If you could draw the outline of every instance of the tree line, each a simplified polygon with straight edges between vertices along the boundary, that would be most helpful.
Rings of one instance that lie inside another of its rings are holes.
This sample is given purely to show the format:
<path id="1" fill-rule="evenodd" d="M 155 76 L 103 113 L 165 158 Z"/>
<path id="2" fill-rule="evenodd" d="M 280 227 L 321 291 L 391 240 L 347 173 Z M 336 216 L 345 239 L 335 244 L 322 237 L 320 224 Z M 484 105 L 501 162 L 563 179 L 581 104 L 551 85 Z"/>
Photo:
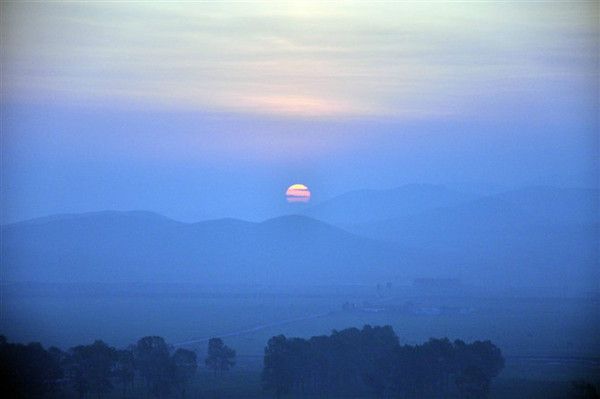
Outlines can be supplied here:
<path id="1" fill-rule="evenodd" d="M 117 389 L 121 389 L 123 397 L 134 393 L 134 381 L 141 381 L 146 397 L 186 397 L 186 388 L 196 373 L 198 365 L 196 352 L 181 348 L 175 349 L 167 344 L 163 338 L 158 336 L 149 336 L 142 338 L 126 349 L 116 349 L 99 340 L 87 345 L 79 345 L 64 351 L 52 346 L 46 350 L 38 343 L 23 344 L 9 343 L 4 336 L 0 336 L 0 380 L 3 392 L 12 398 L 72 397 L 73 393 L 80 398 L 86 398 L 91 396 L 102 397 Z M 212 370 L 216 373 L 229 370 L 235 363 L 236 352 L 227 346 L 218 338 L 211 338 L 208 343 L 208 351 L 205 361 L 206 367 Z"/>
<path id="2" fill-rule="evenodd" d="M 492 380 L 505 367 L 501 350 L 489 341 L 464 342 L 460 340 L 432 339 L 420 345 L 402 345 L 391 326 L 373 327 L 366 325 L 362 329 L 350 328 L 309 339 L 274 336 L 268 341 L 264 351 L 262 375 L 262 388 L 278 399 L 285 396 L 300 397 L 317 397 L 436 398 L 484 398 L 488 396 Z M 158 336 L 147 336 L 125 349 L 117 349 L 99 340 L 87 345 L 74 346 L 65 352 L 53 346 L 45 350 L 39 343 L 21 344 L 8 342 L 5 337 L 0 336 L 0 384 L 5 397 L 16 398 L 78 398 L 127 397 L 185 398 L 199 366 L 196 352 L 180 348 L 175 349 Z M 209 341 L 204 365 L 216 374 L 225 372 L 235 365 L 236 352 L 216 337 Z M 573 383 L 574 396 L 580 398 L 598 398 L 595 387 L 583 381 Z"/>
<path id="3" fill-rule="evenodd" d="M 400 345 L 398 337 L 390 326 L 378 327 L 366 325 L 362 329 L 352 328 L 332 332 L 329 336 L 315 336 L 309 339 L 290 338 L 280 335 L 271 338 L 265 349 L 262 377 L 263 387 L 279 398 L 289 393 L 330 397 L 352 397 L 361 392 L 368 396 L 396 398 L 486 398 L 489 392 L 491 381 L 504 368 L 504 361 L 500 349 L 489 341 L 478 341 L 468 344 L 459 340 L 452 342 L 447 339 L 432 339 L 421 345 Z"/>

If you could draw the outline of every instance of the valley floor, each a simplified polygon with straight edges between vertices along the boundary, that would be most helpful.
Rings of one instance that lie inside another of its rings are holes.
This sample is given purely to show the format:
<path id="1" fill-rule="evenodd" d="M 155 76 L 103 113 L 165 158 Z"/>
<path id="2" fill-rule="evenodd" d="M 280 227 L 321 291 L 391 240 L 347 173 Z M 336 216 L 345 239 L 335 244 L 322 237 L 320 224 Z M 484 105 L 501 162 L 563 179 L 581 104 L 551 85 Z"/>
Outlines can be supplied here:
<path id="1" fill-rule="evenodd" d="M 467 341 L 489 339 L 501 349 L 506 360 L 506 367 L 492 385 L 491 398 L 569 398 L 572 380 L 585 380 L 600 384 L 600 309 L 598 297 L 555 296 L 528 292 L 506 294 L 475 291 L 436 293 L 417 292 L 409 286 L 378 290 L 374 287 L 326 287 L 295 289 L 287 287 L 248 288 L 238 287 L 200 287 L 188 285 L 134 286 L 39 286 L 35 285 L 4 287 L 0 333 L 17 342 L 39 341 L 45 346 L 55 345 L 63 349 L 101 339 L 116 347 L 125 347 L 145 335 L 160 335 L 170 344 L 198 351 L 200 370 L 186 397 L 219 398 L 254 398 L 273 397 L 261 390 L 260 379 L 263 349 L 268 339 L 275 335 L 306 337 L 328 334 L 334 329 L 372 325 L 391 325 L 403 344 L 419 344 L 432 337 L 445 337 Z M 217 378 L 205 371 L 203 362 L 209 337 L 222 337 L 226 344 L 238 351 L 237 363 L 233 371 Z M 140 389 L 126 395 L 133 398 L 145 396 Z M 118 388 L 113 397 L 122 397 Z"/>

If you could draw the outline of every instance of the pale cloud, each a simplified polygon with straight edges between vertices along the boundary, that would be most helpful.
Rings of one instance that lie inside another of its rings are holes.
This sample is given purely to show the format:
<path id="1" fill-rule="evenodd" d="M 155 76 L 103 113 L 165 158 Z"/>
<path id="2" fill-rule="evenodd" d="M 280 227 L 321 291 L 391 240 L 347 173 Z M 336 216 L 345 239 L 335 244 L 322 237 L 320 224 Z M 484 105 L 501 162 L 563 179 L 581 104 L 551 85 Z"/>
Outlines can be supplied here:
<path id="1" fill-rule="evenodd" d="M 298 117 L 386 117 L 407 119 L 456 114 L 474 97 L 491 96 L 490 90 L 500 88 L 505 98 L 516 97 L 546 79 L 567 82 L 593 78 L 597 49 L 596 3 L 524 2 L 421 3 L 253 2 L 220 3 L 212 2 L 157 3 L 151 2 L 39 3 L 7 2 L 2 4 L 3 95 L 5 99 L 69 101 L 131 101 L 151 106 Z"/>

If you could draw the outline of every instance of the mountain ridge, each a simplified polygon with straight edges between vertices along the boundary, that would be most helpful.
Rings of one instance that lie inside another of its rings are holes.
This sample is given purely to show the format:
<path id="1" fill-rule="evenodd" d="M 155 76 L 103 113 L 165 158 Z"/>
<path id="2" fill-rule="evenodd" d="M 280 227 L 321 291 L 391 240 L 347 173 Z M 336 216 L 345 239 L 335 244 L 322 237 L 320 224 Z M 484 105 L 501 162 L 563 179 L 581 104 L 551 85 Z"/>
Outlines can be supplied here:
<path id="1" fill-rule="evenodd" d="M 404 216 L 440 206 L 454 205 L 472 200 L 479 196 L 450 189 L 442 185 L 412 183 L 388 189 L 363 189 L 350 191 L 314 205 L 303 211 L 302 214 L 336 225 L 343 225 L 355 223 L 382 220 L 392 217 Z"/>
<path id="2" fill-rule="evenodd" d="M 85 217 L 47 220 L 43 223 L 10 224 L 2 227 L 2 256 L 6 280 L 19 281 L 207 281 L 216 283 L 241 282 L 272 283 L 291 283 L 306 274 L 313 275 L 315 280 L 330 283 L 341 280 L 350 283 L 389 278 L 398 264 L 394 261 L 402 251 L 371 239 L 361 237 L 305 216 L 284 216 L 256 223 L 232 219 L 211 220 L 195 223 L 167 223 L 153 217 L 141 220 L 127 212 L 108 212 Z M 374 260 L 378 260 L 376 268 L 371 265 Z"/>
<path id="3" fill-rule="evenodd" d="M 368 284 L 384 281 L 410 281 L 414 278 L 448 276 L 472 282 L 493 281 L 511 284 L 526 276 L 533 281 L 547 279 L 557 284 L 593 282 L 597 274 L 598 250 L 594 245 L 599 236 L 598 220 L 593 218 L 598 191 L 537 187 L 491 195 L 453 206 L 431 208 L 407 216 L 360 224 L 334 225 L 303 214 L 290 214 L 255 222 L 232 218 L 211 219 L 193 223 L 178 222 L 151 212 L 137 211 L 108 211 L 47 217 L 2 226 L 3 237 L 1 251 L 5 279 L 17 281 L 198 281 L 217 284 L 231 282 L 285 284 L 308 280 L 318 284 Z"/>

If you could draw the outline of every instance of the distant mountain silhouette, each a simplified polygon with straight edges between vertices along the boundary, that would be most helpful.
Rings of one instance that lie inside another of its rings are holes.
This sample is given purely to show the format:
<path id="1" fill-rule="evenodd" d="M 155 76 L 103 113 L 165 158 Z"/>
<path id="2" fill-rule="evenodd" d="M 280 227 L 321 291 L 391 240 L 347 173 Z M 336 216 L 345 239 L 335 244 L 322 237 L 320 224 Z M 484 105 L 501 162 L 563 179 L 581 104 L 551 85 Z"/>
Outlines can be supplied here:
<path id="1" fill-rule="evenodd" d="M 78 222 L 87 219 L 96 222 L 102 220 L 106 222 L 112 222 L 125 221 L 129 223 L 140 223 L 157 222 L 171 224 L 181 224 L 181 223 L 156 213 L 148 211 L 98 211 L 96 212 L 72 213 L 56 214 L 27 220 L 10 224 L 14 226 L 27 225 L 37 225 L 52 222 L 59 222 L 64 223 L 70 221 Z"/>
<path id="2" fill-rule="evenodd" d="M 2 226 L 2 254 L 3 281 L 84 282 L 183 282 L 203 284 L 372 284 L 384 281 L 408 282 L 417 277 L 459 278 L 466 283 L 550 286 L 597 287 L 599 275 L 599 219 L 597 190 L 569 190 L 544 187 L 535 187 L 464 201 L 467 196 L 451 194 L 443 188 L 412 186 L 418 194 L 408 195 L 409 188 L 371 196 L 372 192 L 349 193 L 347 203 L 342 197 L 311 210 L 316 214 L 336 204 L 345 211 L 327 213 L 351 221 L 354 201 L 362 195 L 364 203 L 357 219 L 375 220 L 387 213 L 399 213 L 400 204 L 409 204 L 405 215 L 372 222 L 345 225 L 345 229 L 302 215 L 284 216 L 257 223 L 233 219 L 210 220 L 197 223 L 181 223 L 150 212 L 102 212 L 74 215 L 61 215 Z M 457 202 L 453 205 L 437 207 L 433 204 Z M 431 198 L 418 206 L 417 198 Z M 441 199 L 433 200 L 433 192 L 439 192 Z M 394 206 L 393 197 L 404 199 Z"/>
<path id="3" fill-rule="evenodd" d="M 451 190 L 443 186 L 427 184 L 409 184 L 397 188 L 384 190 L 361 190 L 351 191 L 310 207 L 303 212 L 305 215 L 337 225 L 345 225 L 383 220 L 396 217 L 403 217 L 439 207 L 450 206 L 471 201 L 478 196 Z"/>
<path id="4" fill-rule="evenodd" d="M 591 189 L 561 189 L 546 187 L 532 187 L 488 196 L 454 206 L 438 207 L 403 217 L 398 217 L 366 223 L 358 223 L 348 226 L 348 230 L 365 235 L 393 241 L 405 241 L 420 231 L 430 234 L 432 230 L 453 233 L 459 233 L 468 231 L 481 233 L 506 229 L 511 231 L 525 227 L 537 226 L 541 227 L 592 224 L 600 221 L 599 204 L 599 191 Z"/>
<path id="5" fill-rule="evenodd" d="M 233 219 L 222 219 L 190 224 L 177 222 L 152 213 L 138 212 L 99 212 L 86 214 L 57 216 L 3 226 L 2 255 L 5 281 L 43 281 L 54 282 L 77 281 L 112 282 L 146 281 L 153 282 L 194 282 L 203 284 L 220 283 L 296 284 L 371 283 L 410 275 L 416 264 L 429 263 L 398 247 L 360 237 L 319 221 L 302 216 L 284 216 L 257 224 Z"/>
<path id="6" fill-rule="evenodd" d="M 558 282 L 567 283 L 597 282 L 599 265 L 599 214 L 598 209 L 599 191 L 590 189 L 562 189 L 547 187 L 532 187 L 481 198 L 458 205 L 427 210 L 413 215 L 374 222 L 357 224 L 346 227 L 350 231 L 367 237 L 435 251 L 444 251 L 449 262 L 454 263 L 459 275 L 478 275 L 503 279 L 513 279 L 515 284 L 536 275 L 540 285 L 554 285 Z"/>

